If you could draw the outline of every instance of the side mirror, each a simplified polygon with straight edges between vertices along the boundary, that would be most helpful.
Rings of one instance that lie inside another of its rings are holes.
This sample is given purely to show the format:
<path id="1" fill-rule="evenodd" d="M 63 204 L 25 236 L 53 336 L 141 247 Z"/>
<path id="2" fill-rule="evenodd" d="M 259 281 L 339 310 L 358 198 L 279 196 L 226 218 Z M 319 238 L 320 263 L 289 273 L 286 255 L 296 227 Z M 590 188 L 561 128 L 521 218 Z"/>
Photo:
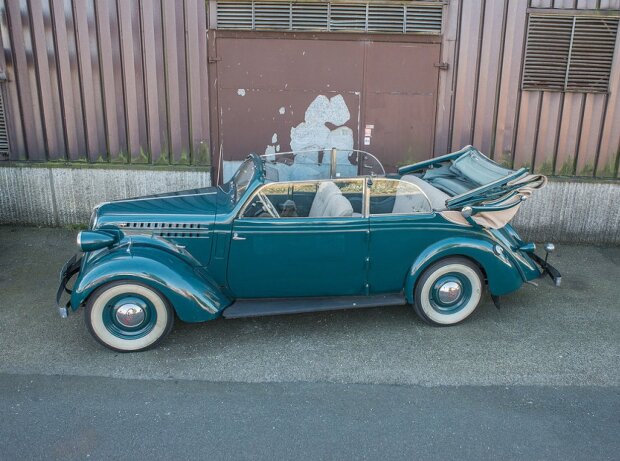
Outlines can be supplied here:
<path id="1" fill-rule="evenodd" d="M 554 250 L 555 252 L 555 245 L 552 243 L 547 243 L 544 246 L 544 248 L 545 252 L 550 253 L 552 253 Z"/>
<path id="2" fill-rule="evenodd" d="M 463 208 L 461 211 L 462 216 L 466 219 L 470 218 L 471 216 L 473 211 L 471 207 L 469 206 L 465 206 L 467 207 L 463 207 Z"/>

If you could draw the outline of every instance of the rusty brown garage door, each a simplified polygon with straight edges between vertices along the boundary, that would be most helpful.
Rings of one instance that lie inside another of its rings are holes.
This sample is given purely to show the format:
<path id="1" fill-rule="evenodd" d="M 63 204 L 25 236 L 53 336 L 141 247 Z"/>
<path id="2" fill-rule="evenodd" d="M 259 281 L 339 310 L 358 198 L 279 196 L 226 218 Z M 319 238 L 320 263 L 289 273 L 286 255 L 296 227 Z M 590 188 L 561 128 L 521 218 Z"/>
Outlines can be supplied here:
<path id="1" fill-rule="evenodd" d="M 398 165 L 428 158 L 432 156 L 440 54 L 441 6 L 417 3 L 415 13 L 402 5 L 374 11 L 370 5 L 357 16 L 346 8 L 347 28 L 359 26 L 363 34 L 331 32 L 340 19 L 334 6 L 326 10 L 329 15 L 325 33 L 295 32 L 295 17 L 308 20 L 310 13 L 297 11 L 295 2 L 285 8 L 272 3 L 261 13 L 262 2 L 253 2 L 252 10 L 245 4 L 221 2 L 227 9 L 218 6 L 219 30 L 211 30 L 209 52 L 212 89 L 217 96 L 217 131 L 214 135 L 215 158 L 220 153 L 223 167 L 218 179 L 225 179 L 236 169 L 237 163 L 251 152 L 264 153 L 335 147 L 367 150 L 378 156 L 390 172 Z M 422 25 L 428 28 L 420 33 L 376 34 L 378 27 L 395 27 L 398 31 Z M 259 30 L 268 17 L 267 28 L 290 30 L 286 32 Z M 374 18 L 384 21 L 373 23 Z"/>

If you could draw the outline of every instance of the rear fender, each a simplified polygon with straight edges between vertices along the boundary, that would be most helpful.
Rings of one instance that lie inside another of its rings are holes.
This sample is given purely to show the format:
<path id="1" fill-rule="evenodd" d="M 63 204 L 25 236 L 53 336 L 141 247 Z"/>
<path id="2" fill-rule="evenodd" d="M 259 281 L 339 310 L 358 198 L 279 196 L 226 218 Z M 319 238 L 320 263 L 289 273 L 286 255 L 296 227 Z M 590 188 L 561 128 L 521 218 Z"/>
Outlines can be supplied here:
<path id="1" fill-rule="evenodd" d="M 487 276 L 488 287 L 491 294 L 498 296 L 506 294 L 516 290 L 522 285 L 523 279 L 518 269 L 508 256 L 506 250 L 498 255 L 494 250 L 495 244 L 489 241 L 464 238 L 449 238 L 435 243 L 427 248 L 420 254 L 412 265 L 405 281 L 405 295 L 409 303 L 413 303 L 413 297 L 415 285 L 419 277 L 425 269 L 435 262 L 448 257 L 455 256 L 467 257 L 479 265 Z"/>
<path id="2" fill-rule="evenodd" d="M 83 267 L 73 287 L 71 298 L 71 308 L 76 310 L 83 304 L 95 289 L 106 283 L 118 280 L 130 280 L 142 282 L 160 291 L 172 305 L 180 319 L 187 322 L 199 322 L 219 317 L 222 310 L 232 303 L 201 268 L 194 267 L 177 255 L 155 247 L 146 247 L 134 246 L 129 249 L 125 247 L 118 247 Z"/>

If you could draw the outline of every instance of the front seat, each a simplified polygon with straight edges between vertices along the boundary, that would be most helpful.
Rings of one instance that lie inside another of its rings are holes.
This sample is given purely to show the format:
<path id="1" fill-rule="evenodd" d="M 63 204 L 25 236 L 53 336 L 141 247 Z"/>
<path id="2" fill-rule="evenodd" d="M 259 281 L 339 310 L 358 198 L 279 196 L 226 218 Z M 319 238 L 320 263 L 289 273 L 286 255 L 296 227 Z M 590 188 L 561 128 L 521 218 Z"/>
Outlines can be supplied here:
<path id="1" fill-rule="evenodd" d="M 328 217 L 353 217 L 353 208 L 349 200 L 341 194 L 335 194 L 330 196 L 323 216 Z"/>
<path id="2" fill-rule="evenodd" d="M 331 196 L 336 195 L 341 195 L 341 191 L 336 184 L 330 181 L 325 181 L 320 184 L 318 188 L 317 192 L 313 200 L 310 211 L 308 217 L 321 217 L 325 215 L 326 208 L 329 200 Z"/>

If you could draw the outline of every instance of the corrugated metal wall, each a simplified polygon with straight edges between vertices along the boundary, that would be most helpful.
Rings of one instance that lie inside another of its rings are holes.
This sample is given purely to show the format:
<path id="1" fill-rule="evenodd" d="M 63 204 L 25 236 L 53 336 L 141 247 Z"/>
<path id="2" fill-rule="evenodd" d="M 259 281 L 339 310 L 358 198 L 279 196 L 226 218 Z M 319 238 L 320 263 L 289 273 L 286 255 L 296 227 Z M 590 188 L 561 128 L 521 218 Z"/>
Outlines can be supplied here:
<path id="1" fill-rule="evenodd" d="M 443 60 L 451 64 L 450 69 L 441 76 L 435 152 L 438 154 L 471 143 L 508 165 L 533 167 L 536 171 L 548 174 L 611 178 L 619 175 L 618 167 L 620 145 L 620 34 L 617 39 L 609 94 L 548 92 L 544 91 L 521 91 L 521 79 L 527 29 L 527 14 L 535 9 L 550 12 L 554 10 L 591 9 L 620 10 L 620 0 L 453 0 L 448 5 L 447 20 L 444 25 Z"/>
<path id="2" fill-rule="evenodd" d="M 0 0 L 0 45 L 4 51 L 0 56 L 0 68 L 7 70 L 6 88 L 11 146 L 10 159 L 35 161 L 58 160 L 147 164 L 209 164 L 209 138 L 206 19 L 206 8 L 204 0 L 185 0 L 181 2 L 155 0 Z"/>
<path id="3" fill-rule="evenodd" d="M 218 127 L 209 121 L 209 85 L 207 69 L 206 1 L 200 0 L 169 1 L 165 0 L 0 0 L 0 69 L 6 69 L 9 81 L 2 84 L 11 140 L 10 159 L 35 161 L 56 160 L 157 164 L 209 164 L 210 132 Z M 520 91 L 528 12 L 533 10 L 620 9 L 620 0 L 450 0 L 445 6 L 441 62 L 450 63 L 448 70 L 440 72 L 434 150 L 435 156 L 471 142 L 498 160 L 513 166 L 527 165 L 542 173 L 610 178 L 618 176 L 620 141 L 620 52 L 616 51 L 609 94 Z"/>

